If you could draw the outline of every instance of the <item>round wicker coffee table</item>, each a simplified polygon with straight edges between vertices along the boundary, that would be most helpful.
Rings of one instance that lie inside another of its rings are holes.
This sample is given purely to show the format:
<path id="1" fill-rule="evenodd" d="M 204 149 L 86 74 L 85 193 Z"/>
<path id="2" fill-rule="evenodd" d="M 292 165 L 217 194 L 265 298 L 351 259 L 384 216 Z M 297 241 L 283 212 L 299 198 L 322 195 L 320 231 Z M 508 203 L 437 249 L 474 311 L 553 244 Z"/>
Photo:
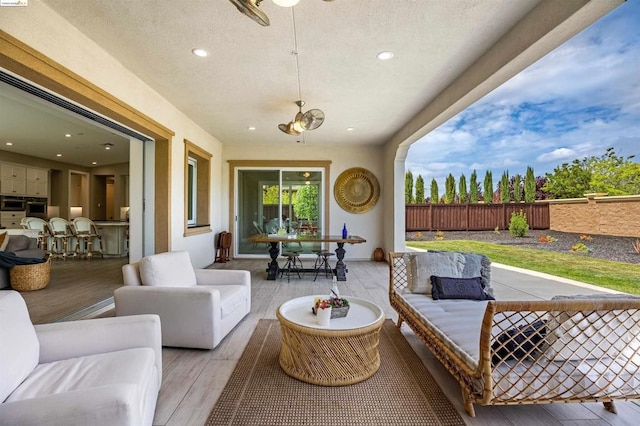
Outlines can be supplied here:
<path id="1" fill-rule="evenodd" d="M 322 327 L 317 324 L 315 315 L 311 311 L 315 298 L 320 296 L 304 296 L 286 302 L 279 307 L 276 314 L 282 328 L 282 345 L 279 359 L 282 369 L 290 376 L 307 383 L 328 386 L 338 386 L 354 384 L 366 380 L 378 371 L 380 364 L 380 358 L 378 350 L 379 332 L 384 320 L 384 313 L 380 307 L 369 301 L 353 297 L 346 297 L 350 304 L 350 310 L 345 318 L 331 319 L 329 327 Z"/>

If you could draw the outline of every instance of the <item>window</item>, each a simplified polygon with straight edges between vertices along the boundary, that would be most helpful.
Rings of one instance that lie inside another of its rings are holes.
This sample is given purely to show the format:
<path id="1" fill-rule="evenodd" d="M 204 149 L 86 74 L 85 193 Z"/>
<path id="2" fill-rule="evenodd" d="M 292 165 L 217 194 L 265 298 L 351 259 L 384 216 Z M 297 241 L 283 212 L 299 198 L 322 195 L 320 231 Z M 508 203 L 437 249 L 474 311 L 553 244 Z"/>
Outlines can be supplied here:
<path id="1" fill-rule="evenodd" d="M 198 147 L 185 139 L 185 203 L 185 229 L 184 234 L 185 236 L 203 233 L 207 232 L 211 232 L 210 223 L 210 175 L 211 159 L 212 155 Z"/>

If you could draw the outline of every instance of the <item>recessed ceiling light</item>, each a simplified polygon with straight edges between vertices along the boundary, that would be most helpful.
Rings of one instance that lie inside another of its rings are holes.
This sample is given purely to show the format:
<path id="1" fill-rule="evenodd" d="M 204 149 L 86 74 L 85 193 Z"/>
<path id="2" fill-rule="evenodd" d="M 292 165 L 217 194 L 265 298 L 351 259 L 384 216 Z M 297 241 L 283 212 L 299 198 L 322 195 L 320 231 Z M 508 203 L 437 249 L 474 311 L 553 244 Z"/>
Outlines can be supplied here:
<path id="1" fill-rule="evenodd" d="M 70 134 L 65 134 L 65 137 L 69 138 L 73 135 Z"/>
<path id="2" fill-rule="evenodd" d="M 62 157 L 62 154 L 56 154 L 57 157 Z"/>
<path id="3" fill-rule="evenodd" d="M 347 127 L 346 130 L 347 131 L 351 132 L 352 131 L 355 129 L 352 127 Z"/>
<path id="4" fill-rule="evenodd" d="M 8 146 L 12 146 L 14 144 L 11 142 L 6 142 L 7 147 Z"/>
<path id="5" fill-rule="evenodd" d="M 209 55 L 208 51 L 205 50 L 200 48 L 196 48 L 192 49 L 192 51 L 193 54 L 199 57 L 206 57 Z"/>
<path id="6" fill-rule="evenodd" d="M 110 150 L 114 145 L 111 143 L 104 143 L 106 144 L 101 144 L 103 145 L 105 150 Z"/>
<path id="7" fill-rule="evenodd" d="M 389 60 L 393 58 L 394 56 L 393 52 L 387 51 L 382 51 L 377 54 L 377 58 L 380 60 Z"/>
<path id="8" fill-rule="evenodd" d="M 253 131 L 257 128 L 253 126 L 250 126 L 246 128 L 249 129 L 247 130 Z"/>
<path id="9" fill-rule="evenodd" d="M 97 165 L 97 163 L 98 162 L 94 161 L 93 160 L 92 165 Z"/>

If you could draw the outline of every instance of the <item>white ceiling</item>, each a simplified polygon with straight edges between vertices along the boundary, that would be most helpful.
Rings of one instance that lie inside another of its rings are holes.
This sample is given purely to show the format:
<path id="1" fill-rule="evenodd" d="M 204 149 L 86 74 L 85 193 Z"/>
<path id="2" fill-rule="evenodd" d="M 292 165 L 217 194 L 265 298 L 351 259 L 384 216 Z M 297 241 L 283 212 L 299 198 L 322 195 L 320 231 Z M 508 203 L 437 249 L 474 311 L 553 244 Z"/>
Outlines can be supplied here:
<path id="1" fill-rule="evenodd" d="M 118 135 L 109 130 L 88 121 L 4 83 L 0 83 L 0 150 L 87 167 L 92 167 L 129 162 L 129 139 Z M 110 150 L 104 150 L 107 143 L 113 144 Z M 66 134 L 72 135 L 66 138 Z"/>
<path id="2" fill-rule="evenodd" d="M 293 144 L 302 138 L 281 133 L 277 126 L 293 119 L 297 110 L 294 102 L 299 99 L 294 50 L 294 15 L 295 21 L 302 100 L 307 102 L 303 110 L 317 108 L 324 111 L 326 118 L 321 128 L 303 133 L 306 144 L 327 144 L 379 145 L 388 141 L 525 16 L 542 0 L 302 0 L 293 8 L 282 8 L 267 0 L 259 6 L 269 17 L 272 25 L 263 27 L 240 13 L 229 0 L 160 1 L 156 0 L 41 0 L 107 51 L 146 83 L 224 144 Z M 561 2 L 545 2 L 547 13 L 563 12 Z M 392 51 L 395 56 L 390 62 L 375 59 L 379 51 Z M 190 51 L 197 47 L 211 52 L 208 58 L 195 57 Z"/>

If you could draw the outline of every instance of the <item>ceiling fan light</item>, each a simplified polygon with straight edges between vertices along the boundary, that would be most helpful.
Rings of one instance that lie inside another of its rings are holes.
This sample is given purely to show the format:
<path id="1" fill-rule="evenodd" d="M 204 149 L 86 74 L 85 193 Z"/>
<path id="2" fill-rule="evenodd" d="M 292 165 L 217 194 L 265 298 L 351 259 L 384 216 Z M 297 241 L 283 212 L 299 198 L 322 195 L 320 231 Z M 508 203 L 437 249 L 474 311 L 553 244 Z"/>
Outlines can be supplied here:
<path id="1" fill-rule="evenodd" d="M 301 133 L 294 129 L 294 123 L 292 122 L 287 123 L 289 124 L 279 124 L 278 127 L 281 131 L 287 134 L 295 136 L 299 135 Z"/>
<path id="2" fill-rule="evenodd" d="M 300 0 L 273 0 L 274 3 L 279 6 L 284 7 L 291 7 L 296 5 L 299 1 Z"/>
<path id="3" fill-rule="evenodd" d="M 299 133 L 303 132 L 305 130 L 302 124 L 302 120 L 303 116 L 302 112 L 298 112 L 293 122 L 293 129 Z"/>

